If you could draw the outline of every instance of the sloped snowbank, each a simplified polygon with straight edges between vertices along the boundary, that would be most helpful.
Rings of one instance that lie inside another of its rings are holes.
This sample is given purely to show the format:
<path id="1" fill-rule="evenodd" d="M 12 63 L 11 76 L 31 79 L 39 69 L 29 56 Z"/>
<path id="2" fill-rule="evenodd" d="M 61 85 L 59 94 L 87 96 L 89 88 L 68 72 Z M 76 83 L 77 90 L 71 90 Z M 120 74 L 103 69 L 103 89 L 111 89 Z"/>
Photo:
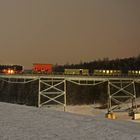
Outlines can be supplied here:
<path id="1" fill-rule="evenodd" d="M 138 123 L 123 121 L 113 120 L 109 120 L 105 118 L 101 115 L 99 115 L 95 117 L 92 116 L 78 115 L 64 112 L 48 110 L 40 108 L 30 107 L 18 105 L 4 103 L 0 103 L 0 140 L 139 140 L 140 138 L 140 124 Z"/>

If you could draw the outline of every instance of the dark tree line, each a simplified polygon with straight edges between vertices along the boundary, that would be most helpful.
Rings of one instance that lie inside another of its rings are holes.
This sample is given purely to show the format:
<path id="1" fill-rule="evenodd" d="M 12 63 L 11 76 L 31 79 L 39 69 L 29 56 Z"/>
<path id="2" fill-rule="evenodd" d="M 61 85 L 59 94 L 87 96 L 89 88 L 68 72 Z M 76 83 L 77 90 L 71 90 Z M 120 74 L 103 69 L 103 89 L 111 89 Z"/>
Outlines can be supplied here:
<path id="1" fill-rule="evenodd" d="M 65 67 L 66 68 L 70 68 L 85 69 L 89 69 L 89 72 L 93 72 L 94 69 L 112 69 L 125 71 L 130 70 L 140 70 L 140 55 L 136 57 L 125 58 L 121 59 L 118 58 L 113 60 L 110 60 L 107 58 L 96 60 L 89 62 L 81 62 L 78 64 L 71 64 L 59 65 L 55 65 L 54 67 L 54 71 L 57 72 L 64 72 Z"/>

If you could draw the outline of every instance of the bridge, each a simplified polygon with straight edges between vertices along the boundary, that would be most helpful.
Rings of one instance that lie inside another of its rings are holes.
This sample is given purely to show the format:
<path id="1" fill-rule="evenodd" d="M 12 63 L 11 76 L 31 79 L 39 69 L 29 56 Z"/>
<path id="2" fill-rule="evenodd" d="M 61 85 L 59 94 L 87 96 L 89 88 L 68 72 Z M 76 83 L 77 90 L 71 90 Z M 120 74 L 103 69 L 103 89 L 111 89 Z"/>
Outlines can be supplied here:
<path id="1" fill-rule="evenodd" d="M 78 76 L 58 75 L 31 75 L 27 74 L 25 75 L 0 75 L 0 81 L 3 81 L 9 83 L 21 84 L 32 83 L 33 81 L 37 81 L 38 85 L 38 107 L 41 107 L 53 102 L 64 107 L 64 112 L 66 109 L 67 101 L 66 97 L 67 91 L 67 82 L 70 82 L 77 85 L 88 86 L 94 86 L 106 83 L 107 87 L 107 91 L 108 99 L 107 103 L 108 105 L 108 112 L 112 112 L 120 109 L 120 105 L 124 103 L 124 99 L 126 103 L 127 101 L 131 102 L 131 108 L 129 109 L 136 110 L 137 110 L 136 97 L 136 88 L 135 84 L 140 82 L 140 77 L 127 77 L 99 76 Z M 59 97 L 63 97 L 63 101 L 59 101 L 58 99 Z M 115 105 L 111 104 L 115 101 Z"/>

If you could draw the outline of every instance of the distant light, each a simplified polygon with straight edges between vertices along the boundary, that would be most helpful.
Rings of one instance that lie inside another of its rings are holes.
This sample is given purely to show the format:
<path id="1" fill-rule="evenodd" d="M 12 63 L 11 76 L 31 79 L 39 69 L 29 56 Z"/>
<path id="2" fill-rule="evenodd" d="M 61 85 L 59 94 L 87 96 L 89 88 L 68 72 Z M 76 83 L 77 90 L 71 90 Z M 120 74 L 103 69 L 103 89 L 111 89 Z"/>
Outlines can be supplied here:
<path id="1" fill-rule="evenodd" d="M 9 73 L 14 74 L 14 70 L 10 70 L 12 71 Z"/>
<path id="2" fill-rule="evenodd" d="M 109 74 L 109 70 L 107 70 L 106 73 Z"/>
<path id="3" fill-rule="evenodd" d="M 14 74 L 15 72 L 15 71 L 10 69 L 6 72 L 9 74 Z"/>
<path id="4" fill-rule="evenodd" d="M 8 70 L 7 73 L 10 74 L 11 74 L 11 70 Z"/>

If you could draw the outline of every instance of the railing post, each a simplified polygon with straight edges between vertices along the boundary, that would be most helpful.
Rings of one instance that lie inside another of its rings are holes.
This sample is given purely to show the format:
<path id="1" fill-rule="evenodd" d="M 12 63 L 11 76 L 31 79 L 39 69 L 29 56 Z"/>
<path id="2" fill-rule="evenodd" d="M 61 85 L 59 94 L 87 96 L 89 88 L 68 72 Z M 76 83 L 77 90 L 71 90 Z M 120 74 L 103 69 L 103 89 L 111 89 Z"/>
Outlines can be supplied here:
<path id="1" fill-rule="evenodd" d="M 108 81 L 107 89 L 108 95 L 108 112 L 110 112 L 111 106 L 111 101 L 110 88 L 110 81 Z"/>
<path id="2" fill-rule="evenodd" d="M 41 96 L 40 98 L 41 94 L 40 96 L 41 85 L 41 81 L 39 77 L 38 82 L 38 107 L 41 107 L 40 101 L 41 103 Z"/>
<path id="3" fill-rule="evenodd" d="M 67 91 L 66 84 L 66 79 L 64 79 L 64 111 L 66 111 L 66 102 L 67 104 L 66 95 Z"/>

